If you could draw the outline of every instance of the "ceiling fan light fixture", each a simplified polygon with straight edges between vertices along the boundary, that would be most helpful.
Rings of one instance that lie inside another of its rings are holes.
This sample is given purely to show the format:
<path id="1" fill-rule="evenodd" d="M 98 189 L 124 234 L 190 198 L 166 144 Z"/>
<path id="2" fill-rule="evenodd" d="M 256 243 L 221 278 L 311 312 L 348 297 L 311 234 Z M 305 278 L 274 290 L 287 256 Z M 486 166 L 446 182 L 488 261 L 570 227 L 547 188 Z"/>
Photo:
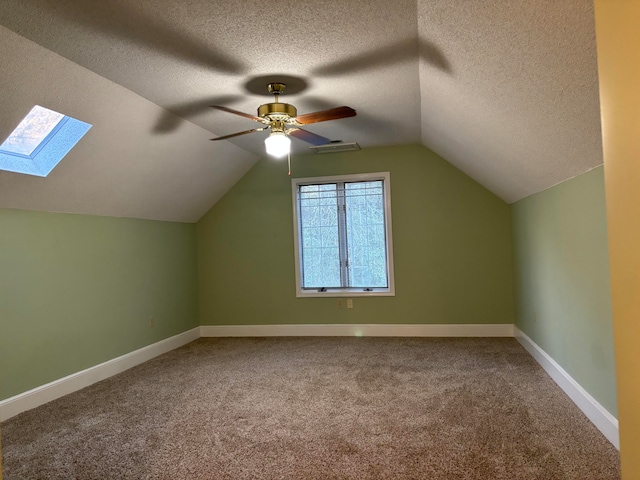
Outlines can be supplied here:
<path id="1" fill-rule="evenodd" d="M 291 141 L 287 135 L 283 132 L 272 132 L 265 140 L 265 145 L 267 154 L 277 158 L 281 158 L 289 154 Z"/>

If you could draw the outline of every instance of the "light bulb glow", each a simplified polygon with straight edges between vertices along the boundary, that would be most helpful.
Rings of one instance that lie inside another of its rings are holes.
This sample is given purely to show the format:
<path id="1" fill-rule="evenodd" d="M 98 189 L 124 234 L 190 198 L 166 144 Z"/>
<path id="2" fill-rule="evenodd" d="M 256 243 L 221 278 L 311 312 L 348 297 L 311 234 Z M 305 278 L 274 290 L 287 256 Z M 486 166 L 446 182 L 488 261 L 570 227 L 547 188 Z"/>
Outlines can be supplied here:
<path id="1" fill-rule="evenodd" d="M 290 151 L 290 146 L 291 142 L 289 138 L 282 132 L 272 132 L 269 137 L 265 138 L 265 145 L 267 154 L 279 158 L 286 156 Z"/>

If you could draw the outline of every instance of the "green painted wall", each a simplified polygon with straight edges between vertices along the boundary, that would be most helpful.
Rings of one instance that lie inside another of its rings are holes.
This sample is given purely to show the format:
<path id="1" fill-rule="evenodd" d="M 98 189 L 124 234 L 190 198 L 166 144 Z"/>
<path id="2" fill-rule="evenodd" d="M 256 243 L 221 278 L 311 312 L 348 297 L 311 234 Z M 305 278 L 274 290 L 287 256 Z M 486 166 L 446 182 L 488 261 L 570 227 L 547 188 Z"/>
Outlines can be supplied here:
<path id="1" fill-rule="evenodd" d="M 613 415 L 617 415 L 615 373 L 608 258 L 603 169 L 599 168 L 543 192 L 524 199 L 512 205 L 516 300 L 517 310 L 516 325 L 544 350 Z"/>
<path id="2" fill-rule="evenodd" d="M 265 157 L 223 197 L 197 224 L 201 325 L 368 323 L 514 323 L 510 209 L 508 205 L 422 145 L 368 149 L 340 154 L 295 156 L 292 160 L 293 176 L 300 177 L 390 171 L 396 292 L 396 297 L 354 298 L 354 309 L 338 309 L 336 298 L 295 298 L 295 290 L 291 183 L 285 162 Z"/>
<path id="3" fill-rule="evenodd" d="M 0 209 L 0 400 L 4 399 L 198 326 L 196 248 L 195 225 L 142 220 Z M 150 316 L 155 317 L 155 328 L 148 325 Z"/>

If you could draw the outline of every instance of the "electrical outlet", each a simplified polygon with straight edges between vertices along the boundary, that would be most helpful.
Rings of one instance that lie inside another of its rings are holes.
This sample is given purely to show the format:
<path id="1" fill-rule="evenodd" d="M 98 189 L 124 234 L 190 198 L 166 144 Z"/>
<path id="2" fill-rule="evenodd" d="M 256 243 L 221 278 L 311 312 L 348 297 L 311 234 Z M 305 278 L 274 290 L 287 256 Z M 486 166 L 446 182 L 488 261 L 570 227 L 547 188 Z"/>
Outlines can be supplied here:
<path id="1" fill-rule="evenodd" d="M 351 299 L 347 299 L 347 307 L 348 309 L 352 309 L 353 307 L 353 300 Z"/>
<path id="2" fill-rule="evenodd" d="M 155 325 L 155 320 L 153 316 L 152 315 L 149 319 L 149 327 L 154 327 Z"/>
<path id="3" fill-rule="evenodd" d="M 342 299 L 339 299 L 337 302 L 337 308 L 344 308 L 344 303 Z"/>

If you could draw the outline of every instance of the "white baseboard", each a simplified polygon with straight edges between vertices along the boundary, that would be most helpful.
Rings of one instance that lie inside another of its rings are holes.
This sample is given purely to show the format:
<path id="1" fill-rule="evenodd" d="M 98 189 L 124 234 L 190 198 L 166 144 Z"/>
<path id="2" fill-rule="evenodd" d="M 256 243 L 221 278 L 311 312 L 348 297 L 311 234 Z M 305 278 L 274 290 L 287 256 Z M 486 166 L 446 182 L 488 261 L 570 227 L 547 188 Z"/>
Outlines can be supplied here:
<path id="1" fill-rule="evenodd" d="M 393 337 L 513 337 L 514 324 L 481 324 L 477 325 L 469 324 L 401 324 L 397 325 L 385 324 L 295 324 L 291 325 L 220 325 L 200 326 L 201 337 L 260 337 L 283 336 L 370 336 Z"/>
<path id="2" fill-rule="evenodd" d="M 200 329 L 197 327 L 190 330 L 89 368 L 4 400 L 0 401 L 0 423 L 24 411 L 34 408 L 105 379 L 193 341 L 200 337 Z"/>
<path id="3" fill-rule="evenodd" d="M 571 399 L 611 443 L 619 450 L 619 431 L 618 420 L 612 415 L 582 387 L 556 362 L 530 338 L 523 332 L 514 326 L 514 335 L 517 341 L 533 356 L 549 375 Z"/>

